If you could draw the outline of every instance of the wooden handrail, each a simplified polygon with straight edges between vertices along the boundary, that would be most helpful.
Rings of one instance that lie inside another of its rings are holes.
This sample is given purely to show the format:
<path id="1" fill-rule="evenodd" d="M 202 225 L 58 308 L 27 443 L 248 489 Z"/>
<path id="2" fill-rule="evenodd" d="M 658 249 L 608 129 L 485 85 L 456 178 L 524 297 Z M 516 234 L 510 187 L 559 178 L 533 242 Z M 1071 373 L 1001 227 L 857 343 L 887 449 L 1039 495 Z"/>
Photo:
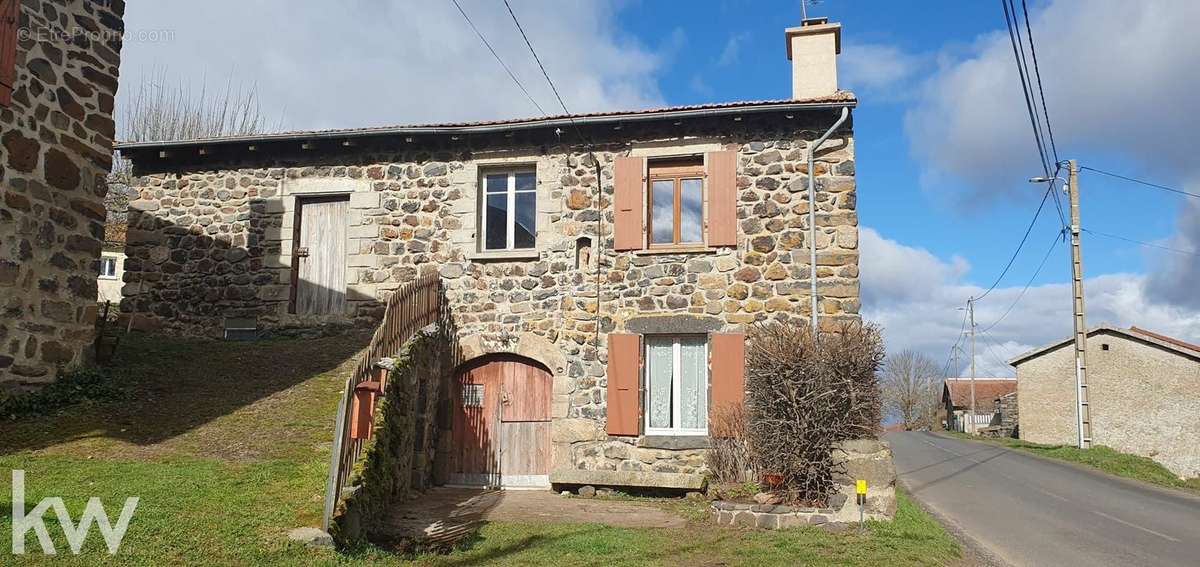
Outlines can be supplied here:
<path id="1" fill-rule="evenodd" d="M 436 272 L 421 276 L 401 286 L 388 298 L 383 316 L 366 350 L 361 356 L 353 374 L 348 378 L 337 413 L 329 474 L 327 479 L 322 528 L 327 531 L 346 482 L 361 453 L 364 439 L 351 438 L 350 421 L 353 417 L 350 410 L 355 388 L 360 384 L 373 378 L 376 364 L 380 359 L 395 355 L 406 341 L 422 328 L 439 321 L 439 317 L 445 313 L 440 278 Z"/>

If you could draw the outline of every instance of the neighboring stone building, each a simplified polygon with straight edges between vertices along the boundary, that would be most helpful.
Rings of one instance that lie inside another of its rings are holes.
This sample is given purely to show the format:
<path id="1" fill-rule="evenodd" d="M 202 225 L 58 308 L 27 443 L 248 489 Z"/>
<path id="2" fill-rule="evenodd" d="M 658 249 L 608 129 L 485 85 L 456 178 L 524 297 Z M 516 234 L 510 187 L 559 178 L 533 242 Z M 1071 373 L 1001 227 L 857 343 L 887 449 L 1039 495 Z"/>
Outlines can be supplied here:
<path id="1" fill-rule="evenodd" d="M 1010 378 L 977 378 L 973 381 L 969 378 L 945 379 L 942 396 L 945 425 L 947 430 L 972 433 L 980 432 L 999 420 L 997 400 L 1005 395 L 1015 392 L 1017 388 L 1016 381 Z M 972 383 L 974 381 L 975 419 L 970 419 L 971 409 Z"/>
<path id="2" fill-rule="evenodd" d="M 1092 442 L 1119 451 L 1152 458 L 1181 477 L 1200 477 L 1200 346 L 1133 327 L 1127 329 L 1101 325 L 1088 331 L 1086 355 Z M 1009 361 L 1017 370 L 1020 439 L 1038 443 L 1075 445 L 1077 441 L 1076 383 L 1073 338 L 1067 338 L 1023 354 Z"/>
<path id="3" fill-rule="evenodd" d="M 860 320 L 858 233 L 852 122 L 847 119 L 815 156 L 817 241 L 808 240 L 807 159 L 810 145 L 857 104 L 852 93 L 836 90 L 837 25 L 821 21 L 788 31 L 789 51 L 826 90 L 800 98 L 488 122 L 305 132 L 190 141 L 133 143 L 120 147 L 134 163 L 139 198 L 130 204 L 122 310 L 174 334 L 218 336 L 233 322 L 273 333 L 325 325 L 374 326 L 387 294 L 420 273 L 440 272 L 466 360 L 449 401 L 455 417 L 441 444 L 451 457 L 450 480 L 468 483 L 699 486 L 709 408 L 741 399 L 744 332 L 753 321 L 809 318 L 810 244 L 816 244 L 820 323 L 826 331 Z M 512 438 L 498 429 L 513 423 Z M 505 464 L 513 455 L 530 460 Z"/>
<path id="4" fill-rule="evenodd" d="M 123 2 L 27 0 L 0 0 L 0 314 L 0 397 L 53 381 L 59 369 L 88 360 L 97 297 L 96 274 L 104 235 L 106 176 L 110 166 L 114 126 L 112 115 L 120 60 Z"/>
<path id="5" fill-rule="evenodd" d="M 125 255 L 125 241 L 126 227 L 125 223 L 114 222 L 110 220 L 105 226 L 105 235 L 97 278 L 97 300 L 101 303 L 110 302 L 114 309 L 119 307 L 123 282 Z"/>

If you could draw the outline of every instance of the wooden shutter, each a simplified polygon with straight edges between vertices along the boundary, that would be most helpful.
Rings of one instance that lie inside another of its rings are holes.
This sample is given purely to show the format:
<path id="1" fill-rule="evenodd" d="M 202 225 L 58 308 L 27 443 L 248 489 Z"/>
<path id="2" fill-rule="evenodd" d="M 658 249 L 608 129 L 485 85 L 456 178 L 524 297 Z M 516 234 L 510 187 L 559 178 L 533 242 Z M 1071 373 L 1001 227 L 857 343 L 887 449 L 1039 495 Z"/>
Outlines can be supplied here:
<path id="1" fill-rule="evenodd" d="M 610 333 L 608 338 L 607 399 L 607 432 L 611 435 L 637 435 L 639 431 L 639 414 L 640 334 Z"/>
<path id="2" fill-rule="evenodd" d="M 709 246 L 737 246 L 737 187 L 736 183 L 737 161 L 736 150 L 707 152 L 706 160 L 708 191 L 707 230 L 707 242 Z"/>
<path id="3" fill-rule="evenodd" d="M 614 202 L 615 206 L 614 225 L 614 249 L 619 250 L 635 250 L 643 248 L 644 236 L 643 226 L 644 192 L 644 159 L 640 157 L 619 156 L 614 159 Z"/>
<path id="4" fill-rule="evenodd" d="M 711 400 L 709 405 L 710 417 L 710 424 L 716 421 L 713 416 L 725 407 L 743 405 L 745 392 L 745 333 L 713 333 L 710 337 L 710 382 Z"/>
<path id="5" fill-rule="evenodd" d="M 20 0 L 0 0 L 0 106 L 10 106 L 16 76 L 15 65 Z"/>

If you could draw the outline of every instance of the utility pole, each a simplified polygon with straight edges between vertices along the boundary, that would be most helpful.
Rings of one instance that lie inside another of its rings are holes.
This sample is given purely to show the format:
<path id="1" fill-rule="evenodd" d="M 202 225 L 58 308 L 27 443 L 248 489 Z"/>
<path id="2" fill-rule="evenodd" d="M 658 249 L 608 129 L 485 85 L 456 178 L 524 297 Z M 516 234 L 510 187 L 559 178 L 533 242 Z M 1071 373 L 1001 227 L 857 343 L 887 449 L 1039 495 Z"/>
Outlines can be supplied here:
<path id="1" fill-rule="evenodd" d="M 1087 332 L 1085 317 L 1080 240 L 1080 223 L 1078 185 L 1078 168 L 1076 160 L 1068 160 L 1068 179 L 1067 188 L 1069 200 L 1070 218 L 1074 335 L 1077 406 L 1077 446 L 1081 449 L 1091 448 L 1092 438 L 1090 428 L 1090 411 L 1086 372 L 1086 344 Z"/>
<path id="2" fill-rule="evenodd" d="M 976 416 L 976 401 L 975 380 L 976 376 L 975 361 L 975 328 L 976 326 L 974 318 L 974 297 L 968 299 L 968 313 L 970 329 L 970 414 L 968 422 L 970 433 L 974 434 L 976 431 L 975 414 Z"/>

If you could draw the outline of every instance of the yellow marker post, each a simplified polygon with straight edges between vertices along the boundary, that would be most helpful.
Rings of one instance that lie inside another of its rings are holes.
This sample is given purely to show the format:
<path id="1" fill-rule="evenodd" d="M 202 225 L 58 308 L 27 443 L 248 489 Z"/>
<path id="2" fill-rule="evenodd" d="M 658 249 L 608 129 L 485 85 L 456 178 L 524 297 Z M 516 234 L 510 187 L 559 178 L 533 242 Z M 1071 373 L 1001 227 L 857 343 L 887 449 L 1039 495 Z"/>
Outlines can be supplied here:
<path id="1" fill-rule="evenodd" d="M 864 516 L 864 510 L 866 501 L 867 489 L 867 481 L 861 479 L 856 481 L 856 496 L 860 511 L 860 532 L 863 528 Z"/>

